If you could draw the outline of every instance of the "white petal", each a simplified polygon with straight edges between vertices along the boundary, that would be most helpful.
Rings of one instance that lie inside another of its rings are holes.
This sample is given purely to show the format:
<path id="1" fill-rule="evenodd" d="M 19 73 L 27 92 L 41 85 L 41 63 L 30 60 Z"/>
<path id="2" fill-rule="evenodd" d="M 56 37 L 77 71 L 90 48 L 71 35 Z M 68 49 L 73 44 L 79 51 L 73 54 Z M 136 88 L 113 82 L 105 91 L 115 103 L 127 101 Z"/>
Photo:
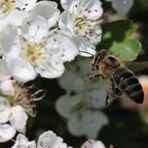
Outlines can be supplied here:
<path id="1" fill-rule="evenodd" d="M 108 119 L 102 112 L 96 111 L 91 111 L 87 110 L 89 111 L 83 113 L 82 118 L 82 125 L 84 132 L 87 137 L 87 138 L 92 139 L 98 138 L 97 137 L 97 136 L 99 132 L 102 128 L 103 126 L 108 124 Z"/>
<path id="2" fill-rule="evenodd" d="M 117 11 L 119 15 L 123 16 L 127 14 L 129 12 L 131 8 L 134 4 L 134 0 L 113 0 L 112 3 L 113 8 Z"/>
<path id="3" fill-rule="evenodd" d="M 13 81 L 9 79 L 5 80 L 0 83 L 0 89 L 4 95 L 8 95 L 12 96 L 15 95 L 15 89 L 13 85 Z"/>
<path id="4" fill-rule="evenodd" d="M 87 36 L 92 44 L 95 45 L 97 45 L 101 40 L 102 34 L 102 30 L 100 26 L 98 26 L 97 29 L 91 30 L 92 32 L 90 33 L 92 34 Z"/>
<path id="5" fill-rule="evenodd" d="M 70 6 L 73 1 L 74 3 L 74 0 L 60 0 L 60 2 L 63 8 L 66 9 L 69 7 L 69 4 Z"/>
<path id="6" fill-rule="evenodd" d="M 75 136 L 80 136 L 84 135 L 83 125 L 79 116 L 80 115 L 74 114 L 72 116 L 71 114 L 70 120 L 69 118 L 67 125 L 68 123 L 67 127 L 68 125 L 68 129 L 71 134 Z"/>
<path id="7" fill-rule="evenodd" d="M 61 76 L 58 80 L 59 85 L 67 91 L 72 91 L 79 92 L 83 90 L 84 85 L 82 83 L 82 78 L 79 77 L 79 75 L 72 71 L 68 70 L 66 70 L 62 76 L 62 78 Z M 71 82 L 73 82 L 73 85 L 71 85 Z"/>
<path id="8" fill-rule="evenodd" d="M 0 142 L 7 142 L 8 141 L 14 137 L 16 132 L 14 128 L 15 127 L 13 127 L 8 124 L 2 124 L 4 125 L 0 124 Z"/>
<path id="9" fill-rule="evenodd" d="M 10 116 L 11 110 L 10 104 L 9 103 L 7 99 L 7 98 L 0 96 L 0 123 L 4 123 L 8 122 Z"/>
<path id="10" fill-rule="evenodd" d="M 82 0 L 60 0 L 62 6 L 66 11 L 66 9 L 70 11 L 71 12 L 77 12 L 79 6 L 79 2 Z"/>
<path id="11" fill-rule="evenodd" d="M 17 7 L 25 11 L 30 11 L 35 5 L 37 1 L 38 0 L 16 0 L 16 2 L 15 2 Z"/>
<path id="12" fill-rule="evenodd" d="M 98 109 L 103 108 L 106 106 L 105 103 L 106 98 L 107 94 L 107 90 L 109 89 L 108 85 L 109 87 L 109 81 L 104 81 L 106 80 L 101 81 L 101 80 L 99 81 L 95 84 L 92 85 L 91 83 L 88 87 L 88 89 L 86 89 L 86 97 L 85 102 L 88 104 L 90 108 L 94 108 Z"/>
<path id="13" fill-rule="evenodd" d="M 61 15 L 60 17 L 59 24 L 60 29 L 67 30 L 67 29 L 74 35 L 75 34 L 74 29 L 74 23 L 72 18 L 72 14 L 71 16 L 68 11 L 64 11 Z"/>
<path id="14" fill-rule="evenodd" d="M 15 144 L 10 148 L 36 148 L 36 144 L 35 141 L 28 141 L 28 140 L 24 135 L 20 134 L 18 134 Z"/>
<path id="15" fill-rule="evenodd" d="M 63 73 L 65 69 L 63 63 L 63 61 L 59 59 L 59 56 L 58 58 L 55 54 L 54 56 L 52 56 L 49 60 L 48 62 L 47 60 L 39 64 L 37 68 L 36 67 L 36 72 L 40 74 L 42 76 L 40 77 L 48 78 L 52 78 L 50 79 L 60 77 Z"/>
<path id="16" fill-rule="evenodd" d="M 91 44 L 87 38 L 79 37 L 78 36 L 75 38 L 75 42 L 77 45 L 79 50 L 79 54 L 82 56 L 84 56 L 89 57 L 96 54 L 95 47 Z"/>
<path id="17" fill-rule="evenodd" d="M 6 20 L 9 21 L 7 22 L 13 25 L 20 26 L 18 25 L 22 25 L 21 24 L 24 19 L 25 18 L 29 16 L 30 15 L 26 12 L 17 10 L 17 9 L 12 10 L 14 11 L 10 11 L 12 12 L 7 16 Z"/>
<path id="18" fill-rule="evenodd" d="M 41 1 L 39 2 L 38 2 L 34 8 L 31 13 L 31 15 L 37 16 L 38 15 L 44 17 L 46 21 L 47 19 L 48 23 L 49 28 L 54 26 L 55 25 L 56 25 L 60 15 L 60 12 L 57 8 L 57 3 L 49 1 Z"/>
<path id="19" fill-rule="evenodd" d="M 1 23 L 0 28 L 0 33 L 8 24 L 7 18 L 8 17 L 4 16 L 0 18 L 0 25 Z"/>
<path id="20" fill-rule="evenodd" d="M 101 5 L 102 4 L 100 0 L 82 0 L 81 3 L 80 8 L 78 9 L 82 10 L 81 14 L 82 16 L 87 18 L 91 20 L 95 20 L 100 18 L 101 17 L 103 13 L 103 9 Z"/>
<path id="21" fill-rule="evenodd" d="M 2 59 L 0 59 L 0 65 L 1 69 L 0 72 L 0 76 L 6 75 L 10 75 L 10 72 L 5 61 Z"/>
<path id="22" fill-rule="evenodd" d="M 82 148 L 105 148 L 105 145 L 100 141 L 89 140 L 85 142 L 81 147 Z"/>
<path id="23" fill-rule="evenodd" d="M 34 16 L 30 15 L 30 17 L 26 18 L 23 22 L 21 27 L 22 35 L 26 34 L 27 35 L 27 39 L 31 42 L 39 43 L 45 36 L 48 31 L 48 26 L 47 21 L 43 18 L 45 17 L 38 16 Z"/>
<path id="24" fill-rule="evenodd" d="M 17 35 L 17 27 L 15 27 L 11 25 L 7 25 L 2 31 L 1 33 L 2 35 L 0 37 L 0 42 L 2 47 L 2 51 L 3 49 L 5 54 L 5 52 L 9 52 L 16 39 Z"/>
<path id="25" fill-rule="evenodd" d="M 67 148 L 67 144 L 63 143 L 63 139 L 62 138 L 57 136 L 56 134 L 51 131 L 46 131 L 48 132 L 45 132 L 41 135 L 40 136 L 38 141 L 37 148 Z"/>
<path id="26" fill-rule="evenodd" d="M 15 50 L 11 50 L 13 51 L 9 52 L 9 54 L 7 54 L 6 60 L 8 67 L 11 72 L 12 76 L 17 80 L 23 82 L 25 82 L 35 79 L 35 78 L 37 75 L 37 74 L 34 70 L 34 69 L 28 62 L 24 60 L 19 57 L 16 56 L 18 56 Z"/>
<path id="27" fill-rule="evenodd" d="M 82 99 L 81 95 L 77 95 L 71 96 L 68 94 L 66 95 L 64 95 L 59 98 L 58 99 L 56 103 L 56 109 L 59 114 L 68 119 L 71 118 L 72 114 L 73 114 L 72 110 L 80 103 Z"/>
<path id="28" fill-rule="evenodd" d="M 53 51 L 54 52 L 58 52 L 57 53 L 61 58 L 64 62 L 69 61 L 75 60 L 74 59 L 77 54 L 78 56 L 78 49 L 75 43 L 74 39 L 70 33 L 66 31 L 57 31 L 52 35 L 51 33 L 50 37 L 47 42 L 47 48 L 49 48 L 49 52 L 51 55 Z M 55 46 L 56 48 L 55 50 L 54 48 Z M 50 49 L 51 48 L 54 47 L 52 48 L 54 49 Z"/>
<path id="29" fill-rule="evenodd" d="M 22 107 L 17 105 L 17 106 L 12 107 L 11 115 L 10 120 L 11 125 L 14 127 L 15 127 L 16 130 L 20 132 L 24 133 L 26 128 L 26 124 L 28 117 L 28 116 Z"/>
<path id="30" fill-rule="evenodd" d="M 36 68 L 36 72 L 40 74 L 42 77 L 49 78 L 55 78 L 60 77 L 63 73 L 65 69 L 64 65 L 64 62 L 68 61 L 72 61 L 78 53 L 78 51 L 77 47 L 72 39 L 72 35 L 67 32 L 63 31 L 56 31 L 56 32 L 49 34 L 46 46 L 47 52 L 46 58 L 41 61 Z"/>

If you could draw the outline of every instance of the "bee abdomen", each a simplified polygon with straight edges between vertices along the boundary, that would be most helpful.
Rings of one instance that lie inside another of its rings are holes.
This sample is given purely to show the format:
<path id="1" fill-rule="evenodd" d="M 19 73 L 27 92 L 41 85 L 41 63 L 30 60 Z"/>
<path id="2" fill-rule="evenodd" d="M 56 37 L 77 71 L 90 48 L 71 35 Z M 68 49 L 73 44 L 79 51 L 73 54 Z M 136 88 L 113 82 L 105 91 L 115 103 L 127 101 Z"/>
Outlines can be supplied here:
<path id="1" fill-rule="evenodd" d="M 120 69 L 114 73 L 114 78 L 116 83 L 121 90 L 131 99 L 137 103 L 142 103 L 144 98 L 144 95 L 142 87 L 138 80 L 131 72 L 126 69 L 122 68 L 123 69 Z"/>

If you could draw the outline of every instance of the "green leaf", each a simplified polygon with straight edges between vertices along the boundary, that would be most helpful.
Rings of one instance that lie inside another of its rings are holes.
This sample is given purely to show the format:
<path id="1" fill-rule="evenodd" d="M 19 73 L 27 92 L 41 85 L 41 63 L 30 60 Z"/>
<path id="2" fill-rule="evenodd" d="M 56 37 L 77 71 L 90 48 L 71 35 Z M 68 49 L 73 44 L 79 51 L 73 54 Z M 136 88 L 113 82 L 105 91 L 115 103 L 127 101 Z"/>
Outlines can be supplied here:
<path id="1" fill-rule="evenodd" d="M 126 20 L 119 20 L 121 21 L 110 22 L 112 23 L 107 23 L 102 25 L 103 32 L 102 39 L 101 43 L 97 46 L 97 49 L 105 49 L 111 52 L 117 56 L 121 59 L 127 61 L 131 61 L 136 59 L 141 49 L 141 44 L 139 41 L 135 39 L 131 39 L 131 36 L 134 31 L 135 31 L 135 27 L 134 26 L 130 21 Z"/>
<path id="2" fill-rule="evenodd" d="M 114 40 L 121 41 L 125 38 L 130 37 L 132 33 L 133 33 L 135 29 L 133 25 L 130 21 L 126 20 L 118 20 L 120 21 L 110 22 L 112 23 L 107 23 L 102 25 L 103 33 L 102 40 L 109 39 L 113 38 Z"/>
<path id="3" fill-rule="evenodd" d="M 109 50 L 110 51 L 115 55 L 121 59 L 127 61 L 131 61 L 136 59 L 139 53 L 141 48 L 141 44 L 138 40 L 130 39 L 125 39 L 124 41 L 120 43 L 116 42 L 113 42 L 113 44 Z"/>
<path id="4" fill-rule="evenodd" d="M 0 94 L 0 97 L 4 97 L 6 96 L 1 93 Z"/>

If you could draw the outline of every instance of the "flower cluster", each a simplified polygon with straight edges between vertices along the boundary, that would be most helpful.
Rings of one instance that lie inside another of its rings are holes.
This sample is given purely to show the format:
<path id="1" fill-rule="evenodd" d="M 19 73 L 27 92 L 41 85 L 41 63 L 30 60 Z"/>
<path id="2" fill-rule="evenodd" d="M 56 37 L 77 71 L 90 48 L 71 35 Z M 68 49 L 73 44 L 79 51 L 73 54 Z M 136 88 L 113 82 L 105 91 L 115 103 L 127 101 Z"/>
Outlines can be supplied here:
<path id="1" fill-rule="evenodd" d="M 22 147 L 27 148 L 37 148 L 35 147 L 40 148 L 72 148 L 71 146 L 67 146 L 67 144 L 63 142 L 63 138 L 60 137 L 55 134 L 55 133 L 51 131 L 47 131 L 45 132 L 40 135 L 38 140 L 37 143 L 34 141 L 29 141 L 24 135 L 20 134 L 18 135 L 15 143 L 12 147 L 13 148 L 18 148 Z M 100 141 L 89 140 L 85 142 L 81 147 L 82 148 L 105 148 L 104 144 Z"/>
<path id="2" fill-rule="evenodd" d="M 64 62 L 69 62 L 73 60 L 79 54 L 86 56 L 89 54 L 83 54 L 79 51 L 83 51 L 95 54 L 95 45 L 100 42 L 101 36 L 100 19 L 102 15 L 103 11 L 100 0 L 88 1 L 84 0 L 80 1 L 76 0 L 72 1 L 66 1 L 61 0 L 61 3 L 64 10 L 61 14 L 59 9 L 57 7 L 57 3 L 50 1 L 43 1 L 37 2 L 34 0 L 24 2 L 22 1 L 13 1 L 1 1 L 0 3 L 2 8 L 1 16 L 2 26 L 0 38 L 0 42 L 1 52 L 3 54 L 3 58 L 11 74 L 15 79 L 19 81 L 26 82 L 35 79 L 39 75 L 45 78 L 51 78 L 49 79 L 60 77 L 63 73 L 65 69 Z"/>
<path id="3" fill-rule="evenodd" d="M 88 66 L 90 62 L 88 59 L 78 59 L 78 63 L 76 60 L 73 64 L 67 65 L 67 69 L 63 75 L 63 76 L 58 79 L 60 86 L 66 90 L 67 94 L 62 96 L 58 99 L 56 104 L 56 108 L 59 114 L 66 118 L 68 122 L 67 126 L 70 133 L 76 136 L 86 135 L 88 139 L 89 138 L 93 139 L 97 138 L 98 133 L 104 125 L 108 124 L 108 119 L 104 113 L 99 110 L 105 107 L 105 101 L 107 93 L 108 85 L 109 81 L 101 81 L 103 80 L 92 82 L 86 82 L 84 85 L 83 79 L 92 74 Z"/>
<path id="4" fill-rule="evenodd" d="M 28 120 L 28 114 L 34 117 L 34 114 L 32 102 L 38 100 L 42 99 L 45 95 L 38 95 L 42 90 L 35 92 L 30 92 L 31 87 L 25 87 L 25 83 L 35 79 L 38 75 L 42 77 L 51 79 L 61 77 L 65 70 L 64 63 L 73 61 L 77 55 L 88 56 L 87 52 L 95 55 L 95 45 L 100 42 L 102 31 L 100 25 L 103 11 L 100 0 L 80 0 L 69 1 L 61 0 L 61 4 L 64 10 L 61 14 L 56 2 L 50 1 L 42 1 L 38 2 L 35 0 L 25 0 L 27 1 L 19 0 L 1 0 L 0 3 L 0 53 L 1 57 L 0 62 L 1 69 L 0 76 L 0 125 L 0 142 L 5 142 L 13 138 L 17 131 L 18 132 L 25 133 L 27 118 Z M 40 141 L 38 145 L 45 144 Z M 25 141 L 21 138 L 18 138 L 18 140 Z"/>
<path id="5" fill-rule="evenodd" d="M 39 90 L 33 93 L 30 92 L 30 91 L 32 87 L 27 87 L 22 84 L 18 83 L 14 80 L 12 80 L 8 77 L 3 77 L 3 80 L 1 77 L 0 84 L 0 142 L 4 142 L 8 141 L 14 137 L 17 131 L 18 132 L 25 133 L 27 120 L 28 119 L 28 115 L 33 116 L 35 115 L 35 111 L 34 113 L 33 108 L 36 106 L 31 102 L 42 99 L 45 96 L 41 92 L 44 92 L 41 90 Z M 42 95 L 39 96 L 39 93 L 41 93 Z"/>
<path id="6" fill-rule="evenodd" d="M 38 76 L 49 79 L 58 78 L 58 83 L 67 93 L 59 98 L 56 103 L 56 109 L 58 113 L 67 119 L 68 123 L 68 129 L 72 135 L 77 136 L 85 135 L 87 138 L 96 139 L 101 128 L 109 123 L 107 116 L 101 111 L 105 106 L 105 101 L 108 88 L 110 85 L 108 81 L 89 82 L 83 83 L 82 80 L 86 77 L 92 74 L 89 69 L 90 60 L 81 58 L 96 54 L 95 48 L 101 40 L 102 32 L 101 26 L 103 11 L 101 0 L 60 0 L 61 6 L 63 9 L 62 13 L 58 8 L 58 4 L 55 2 L 46 0 L 42 1 L 32 0 L 0 0 L 0 65 L 1 69 L 0 74 L 0 142 L 6 142 L 13 138 L 16 134 L 18 132 L 25 134 L 28 115 L 34 118 L 35 114 L 33 101 L 41 100 L 45 94 L 43 90 L 39 90 L 34 92 L 32 90 L 33 85 L 27 86 L 27 82 L 31 83 Z M 23 135 L 19 134 L 13 148 L 25 147 L 28 148 L 39 148 L 43 147 L 60 148 L 70 148 L 62 141 L 64 140 L 51 131 L 49 131 L 42 134 L 39 138 L 38 142 L 32 141 L 31 142 Z M 126 0 L 129 5 L 125 5 L 121 10 L 120 8 L 121 4 L 125 3 L 125 0 L 113 0 L 112 4 L 119 14 L 124 15 L 127 13 L 133 4 L 133 0 L 130 1 Z M 80 147 L 82 148 L 106 148 L 100 141 L 89 140 Z M 72 62 L 77 56 L 78 63 L 76 59 L 72 64 Z"/>

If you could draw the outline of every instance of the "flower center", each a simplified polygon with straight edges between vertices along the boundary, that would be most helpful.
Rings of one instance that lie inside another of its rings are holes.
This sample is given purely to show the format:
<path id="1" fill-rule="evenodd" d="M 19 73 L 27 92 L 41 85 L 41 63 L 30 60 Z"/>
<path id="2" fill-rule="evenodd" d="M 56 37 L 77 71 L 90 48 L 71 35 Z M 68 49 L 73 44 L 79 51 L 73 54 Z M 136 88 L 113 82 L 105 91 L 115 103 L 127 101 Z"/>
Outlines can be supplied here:
<path id="1" fill-rule="evenodd" d="M 96 21 L 85 19 L 87 18 L 77 17 L 74 19 L 74 29 L 76 34 L 86 35 L 87 34 L 92 30 L 96 29 L 98 25 L 98 21 L 94 20 Z"/>
<path id="2" fill-rule="evenodd" d="M 0 12 L 2 13 L 6 13 L 10 11 L 14 8 L 14 1 L 12 0 L 0 0 Z"/>
<path id="3" fill-rule="evenodd" d="M 39 61 L 43 59 L 45 54 L 44 55 L 44 50 L 45 46 L 44 43 L 40 42 L 42 43 L 37 44 L 33 43 L 26 43 L 23 45 L 23 49 L 24 49 L 21 55 L 22 57 L 31 63 L 31 65 L 35 67 Z"/>
<path id="4" fill-rule="evenodd" d="M 27 113 L 31 116 L 32 116 L 32 117 L 36 115 L 36 112 L 35 114 L 34 109 L 36 106 L 33 102 L 41 100 L 45 95 L 45 91 L 44 90 L 40 90 L 34 91 L 32 89 L 33 87 L 32 86 L 28 87 L 23 86 L 23 84 L 17 84 L 16 82 L 15 87 L 15 89 L 16 91 L 14 96 L 7 96 L 7 100 L 8 99 L 11 106 L 15 106 L 18 105 L 22 106 Z"/>

